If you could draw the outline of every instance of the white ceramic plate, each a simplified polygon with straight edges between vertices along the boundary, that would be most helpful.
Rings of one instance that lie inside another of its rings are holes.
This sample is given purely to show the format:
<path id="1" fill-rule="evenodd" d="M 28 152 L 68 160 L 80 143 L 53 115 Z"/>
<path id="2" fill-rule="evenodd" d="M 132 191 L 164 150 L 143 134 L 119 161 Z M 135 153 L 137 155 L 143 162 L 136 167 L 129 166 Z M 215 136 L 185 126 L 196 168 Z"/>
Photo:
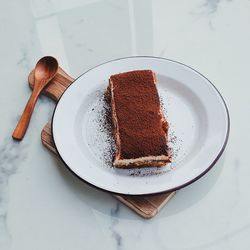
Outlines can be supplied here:
<path id="1" fill-rule="evenodd" d="M 172 191 L 183 187 L 195 181 L 207 172 L 216 162 L 225 148 L 229 132 L 229 115 L 224 101 L 215 87 L 202 75 L 186 65 L 167 59 L 151 57 L 130 57 L 111 61 L 100 65 L 84 73 L 68 88 L 61 98 L 55 109 L 52 126 L 53 136 L 58 153 L 68 168 L 79 177 L 86 182 L 104 190 L 120 194 L 141 195 Z M 119 170 L 104 164 L 107 153 L 107 136 L 102 130 L 99 123 L 102 106 L 100 97 L 108 85 L 109 75 L 139 69 L 150 69 L 155 72 L 158 80 L 157 84 L 159 93 L 164 103 L 167 119 L 170 125 L 170 145 L 173 149 L 173 163 L 160 169 L 154 168 L 130 170 Z"/>

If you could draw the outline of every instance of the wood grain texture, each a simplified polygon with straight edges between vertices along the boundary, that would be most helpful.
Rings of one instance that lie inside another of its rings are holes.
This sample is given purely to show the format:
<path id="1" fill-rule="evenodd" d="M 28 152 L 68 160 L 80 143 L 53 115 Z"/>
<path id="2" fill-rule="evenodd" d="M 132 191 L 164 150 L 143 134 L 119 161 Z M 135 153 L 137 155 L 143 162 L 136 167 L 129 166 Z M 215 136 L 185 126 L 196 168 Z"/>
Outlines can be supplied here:
<path id="1" fill-rule="evenodd" d="M 138 196 L 114 195 L 117 199 L 123 203 L 145 219 L 149 219 L 155 216 L 166 203 L 174 196 L 175 192 L 169 192 L 171 193 L 167 193 L 149 196 Z M 154 201 L 158 200 L 157 201 L 157 202 Z"/>
<path id="2" fill-rule="evenodd" d="M 12 134 L 12 138 L 16 140 L 22 140 L 26 132 L 30 122 L 32 114 L 40 92 L 34 91 L 33 91 L 30 97 L 18 122 Z"/>
<path id="3" fill-rule="evenodd" d="M 74 80 L 74 78 L 73 78 L 66 73 L 63 69 L 59 67 L 58 73 L 56 75 L 50 82 L 47 86 L 42 92 L 42 93 L 51 98 L 55 101 L 57 102 L 60 98 L 69 85 L 71 85 Z M 29 86 L 30 86 L 32 90 L 34 86 L 34 71 L 35 70 L 31 71 L 28 77 Z"/>
<path id="4" fill-rule="evenodd" d="M 57 154 L 57 153 L 53 139 L 51 129 L 51 122 L 48 122 L 43 129 L 41 133 L 41 139 L 43 144 L 54 153 Z"/>
<path id="5" fill-rule="evenodd" d="M 112 195 L 117 199 L 135 212 L 144 218 L 147 219 L 154 217 L 167 202 L 174 196 L 175 192 L 166 193 L 162 194 L 146 196 L 138 196 L 116 195 Z M 67 88 L 74 80 L 74 78 L 70 77 L 67 73 L 60 68 L 56 76 L 42 93 L 50 97 L 57 102 L 61 96 Z M 51 129 L 51 124 L 49 121 L 45 126 L 41 133 L 41 138 L 43 145 L 53 152 L 53 153 L 57 154 L 52 136 Z M 32 89 L 33 87 L 33 73 L 31 72 L 29 76 L 29 84 Z"/>
<path id="6" fill-rule="evenodd" d="M 12 135 L 13 139 L 20 140 L 22 140 L 26 132 L 31 119 L 32 114 L 35 107 L 35 105 L 40 94 L 43 89 L 47 86 L 50 81 L 50 80 L 54 78 L 58 71 L 58 64 L 57 60 L 53 57 L 49 56 L 45 56 L 38 61 L 33 72 L 33 90 L 31 95 L 19 120 L 14 130 Z"/>

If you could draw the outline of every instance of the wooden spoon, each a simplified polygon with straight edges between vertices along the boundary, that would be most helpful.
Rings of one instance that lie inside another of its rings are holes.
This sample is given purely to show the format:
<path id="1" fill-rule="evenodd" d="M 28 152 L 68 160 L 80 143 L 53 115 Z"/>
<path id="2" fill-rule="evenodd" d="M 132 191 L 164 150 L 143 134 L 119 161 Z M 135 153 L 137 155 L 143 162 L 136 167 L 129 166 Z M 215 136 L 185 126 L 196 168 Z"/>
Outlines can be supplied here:
<path id="1" fill-rule="evenodd" d="M 17 140 L 22 140 L 25 134 L 30 121 L 31 117 L 33 111 L 39 95 L 44 88 L 49 82 L 56 74 L 58 70 L 58 64 L 57 60 L 53 57 L 49 56 L 45 56 L 38 61 L 35 67 L 34 75 L 35 79 L 35 81 L 33 91 L 26 105 L 22 115 L 14 131 L 13 132 L 12 137 Z"/>

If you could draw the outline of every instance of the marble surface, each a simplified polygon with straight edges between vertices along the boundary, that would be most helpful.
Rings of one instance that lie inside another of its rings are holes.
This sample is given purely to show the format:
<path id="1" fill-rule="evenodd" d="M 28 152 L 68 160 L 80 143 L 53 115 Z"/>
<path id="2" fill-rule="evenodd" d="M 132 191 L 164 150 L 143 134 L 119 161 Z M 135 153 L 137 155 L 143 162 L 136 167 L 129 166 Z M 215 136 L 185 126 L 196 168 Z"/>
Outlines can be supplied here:
<path id="1" fill-rule="evenodd" d="M 250 0 L 191 0 L 187 1 L 155 0 L 28 0 L 1 1 L 0 16 L 0 63 L 1 67 L 0 74 L 1 83 L 0 100 L 0 250 L 111 249 L 153 249 L 198 250 L 249 249 L 250 243 L 250 184 L 249 180 L 250 172 L 248 155 L 250 135 L 249 58 L 250 33 L 248 29 L 250 21 Z M 221 92 L 227 102 L 231 118 L 231 133 L 226 153 L 216 166 L 202 179 L 179 192 L 156 217 L 150 220 L 144 220 L 106 193 L 94 189 L 81 182 L 66 170 L 60 161 L 42 146 L 40 140 L 40 132 L 45 124 L 51 117 L 53 111 L 54 103 L 45 97 L 39 99 L 27 135 L 21 143 L 14 142 L 11 138 L 12 131 L 30 93 L 27 83 L 27 75 L 39 57 L 49 54 L 56 56 L 63 68 L 75 77 L 94 65 L 114 58 L 132 55 L 152 55 L 170 58 L 187 64 L 201 72 L 211 80 Z"/>

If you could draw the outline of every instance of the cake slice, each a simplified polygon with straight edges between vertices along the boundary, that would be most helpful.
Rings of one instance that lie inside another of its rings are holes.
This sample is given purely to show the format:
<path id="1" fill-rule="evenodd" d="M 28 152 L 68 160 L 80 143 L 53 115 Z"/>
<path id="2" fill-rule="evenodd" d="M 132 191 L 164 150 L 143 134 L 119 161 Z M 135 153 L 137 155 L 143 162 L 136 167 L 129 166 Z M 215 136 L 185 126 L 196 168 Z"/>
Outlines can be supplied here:
<path id="1" fill-rule="evenodd" d="M 109 85 L 108 90 L 111 102 L 113 133 L 115 138 L 116 150 L 115 158 L 113 162 L 113 165 L 118 168 L 148 167 L 155 166 L 157 167 L 164 166 L 171 158 L 168 152 L 168 148 L 167 144 L 168 140 L 168 124 L 164 117 L 160 104 L 159 96 L 156 86 L 156 78 L 154 73 L 150 70 L 138 70 L 134 71 L 112 75 L 109 80 Z"/>

